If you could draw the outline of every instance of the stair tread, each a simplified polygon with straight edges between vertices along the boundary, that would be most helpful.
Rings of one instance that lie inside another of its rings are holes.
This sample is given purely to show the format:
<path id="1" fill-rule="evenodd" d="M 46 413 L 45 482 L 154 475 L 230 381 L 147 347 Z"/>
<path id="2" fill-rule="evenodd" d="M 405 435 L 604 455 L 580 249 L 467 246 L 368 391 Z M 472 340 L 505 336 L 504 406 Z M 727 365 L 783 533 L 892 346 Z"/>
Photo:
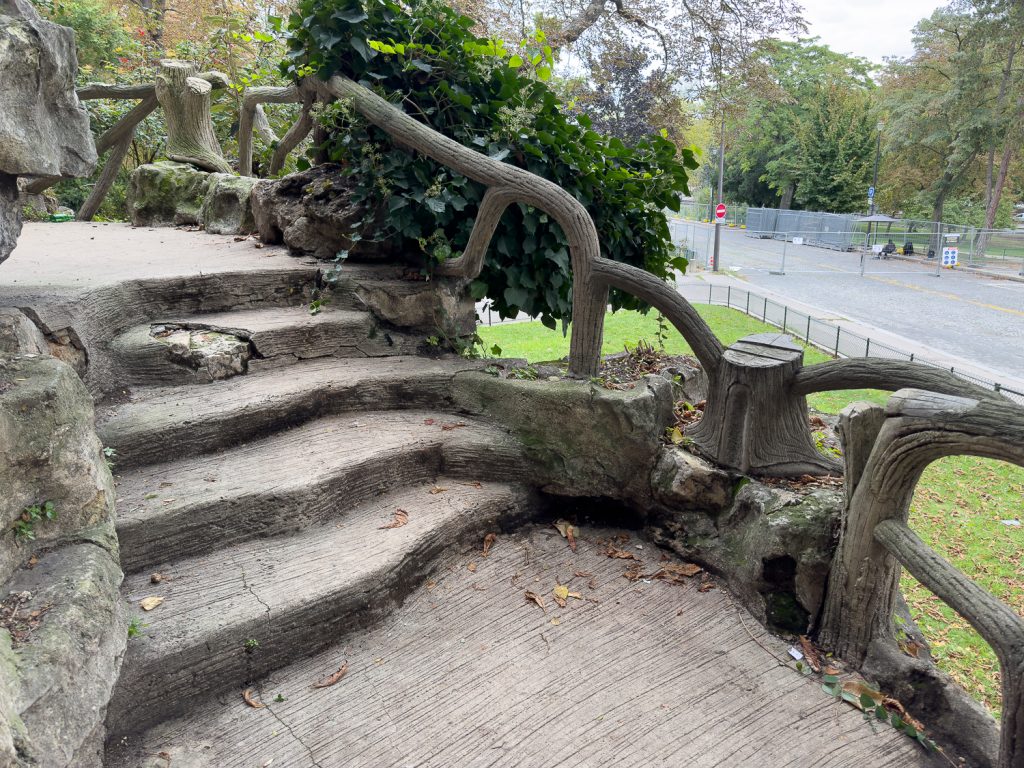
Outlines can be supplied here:
<path id="1" fill-rule="evenodd" d="M 163 579 L 154 585 L 149 572 L 126 577 L 121 592 L 145 626 L 142 635 L 130 643 L 112 704 L 110 722 L 129 732 L 172 713 L 184 711 L 197 700 L 321 649 L 351 630 L 371 622 L 397 602 L 423 577 L 440 551 L 471 533 L 483 537 L 482 528 L 508 518 L 521 519 L 529 494 L 523 487 L 499 483 L 468 483 L 441 477 L 437 485 L 404 487 L 349 509 L 344 516 L 326 525 L 310 526 L 294 534 L 244 542 L 198 557 L 160 564 L 155 569 Z M 398 507 L 408 512 L 408 524 L 384 530 Z M 150 612 L 141 613 L 139 603 L 144 597 L 161 597 L 165 600 Z M 259 645 L 247 651 L 246 641 L 253 639 Z M 431 494 L 436 486 L 447 490 Z"/>
<path id="2" fill-rule="evenodd" d="M 132 470 L 118 477 L 118 523 L 146 521 L 194 506 L 205 505 L 230 497 L 249 496 L 258 488 L 262 495 L 283 494 L 289 490 L 313 484 L 323 476 L 398 448 L 412 450 L 418 446 L 438 446 L 444 442 L 485 441 L 500 440 L 503 433 L 484 423 L 442 412 L 416 411 L 359 412 L 321 418 L 261 440 L 251 441 L 219 453 L 181 458 Z"/>
<path id="3" fill-rule="evenodd" d="M 244 542 L 200 557 L 161 564 L 153 569 L 167 578 L 154 586 L 149 572 L 126 576 L 121 591 L 133 605 L 146 596 L 165 597 L 165 602 L 144 617 L 148 625 L 145 641 L 136 645 L 146 657 L 161 656 L 178 649 L 182 643 L 196 642 L 213 628 L 260 619 L 268 612 L 279 612 L 292 605 L 324 599 L 341 588 L 394 565 L 406 555 L 413 542 L 446 527 L 454 517 L 472 513 L 477 505 L 511 495 L 510 486 L 498 483 L 472 483 L 441 477 L 437 484 L 404 488 L 377 498 L 348 511 L 335 522 L 309 527 L 293 534 Z M 408 524 L 392 529 L 384 529 L 398 507 L 408 512 Z M 446 488 L 443 493 L 431 493 L 434 488 Z"/>
<path id="4" fill-rule="evenodd" d="M 382 408 L 445 403 L 449 383 L 457 373 L 481 368 L 481 362 L 458 358 L 434 359 L 406 356 L 374 358 L 322 358 L 301 361 L 289 367 L 265 371 L 256 376 L 239 376 L 214 383 L 135 388 L 126 402 L 97 408 L 97 430 L 104 444 L 117 450 L 123 467 L 164 459 L 163 447 L 169 443 L 196 452 L 253 437 L 256 432 L 293 424 L 319 414 L 362 408 Z"/>
<path id="5" fill-rule="evenodd" d="M 602 542 L 623 531 L 581 527 L 575 552 L 549 525 L 500 536 L 486 560 L 478 550 L 447 550 L 431 583 L 421 584 L 395 612 L 380 623 L 258 680 L 254 679 L 126 742 L 108 741 L 106 766 L 164 768 L 155 757 L 194 768 L 391 766 L 783 766 L 934 766 L 926 750 L 889 727 L 875 732 L 855 708 L 832 706 L 818 684 L 777 663 L 789 645 L 766 632 L 721 589 L 696 589 L 700 579 L 685 585 L 622 578 L 629 566 L 606 556 Z M 663 566 L 661 552 L 651 540 L 633 535 L 628 545 L 649 573 Z M 549 591 L 565 583 L 582 598 L 569 597 L 565 608 L 556 607 Z M 312 687 L 347 663 L 349 672 L 333 686 Z M 545 596 L 546 611 L 523 597 L 526 589 Z M 246 707 L 241 694 L 246 686 L 265 708 Z"/>

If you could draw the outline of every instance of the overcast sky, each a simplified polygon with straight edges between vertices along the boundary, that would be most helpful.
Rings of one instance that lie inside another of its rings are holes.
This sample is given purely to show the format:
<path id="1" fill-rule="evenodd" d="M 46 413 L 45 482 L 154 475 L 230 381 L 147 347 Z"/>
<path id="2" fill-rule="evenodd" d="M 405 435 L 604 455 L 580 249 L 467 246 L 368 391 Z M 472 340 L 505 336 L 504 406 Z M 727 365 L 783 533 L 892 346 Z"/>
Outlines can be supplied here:
<path id="1" fill-rule="evenodd" d="M 946 3 L 930 0 L 802 0 L 809 36 L 819 36 L 825 44 L 837 51 L 859 55 L 878 63 L 886 56 L 906 57 L 913 52 L 911 36 L 913 27 L 922 18 L 929 16 L 934 9 Z"/>

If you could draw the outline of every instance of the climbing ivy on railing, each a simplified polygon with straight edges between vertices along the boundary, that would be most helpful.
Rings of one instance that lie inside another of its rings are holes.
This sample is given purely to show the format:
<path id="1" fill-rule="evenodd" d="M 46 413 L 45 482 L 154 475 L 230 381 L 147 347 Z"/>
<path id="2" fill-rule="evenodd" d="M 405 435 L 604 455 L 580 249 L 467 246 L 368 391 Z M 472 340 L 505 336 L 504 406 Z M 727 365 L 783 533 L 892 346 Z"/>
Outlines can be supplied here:
<path id="1" fill-rule="evenodd" d="M 663 209 L 678 209 L 680 195 L 687 193 L 688 170 L 697 166 L 693 154 L 657 134 L 632 146 L 593 131 L 587 118 L 570 116 L 549 84 L 554 55 L 540 32 L 513 51 L 500 41 L 477 37 L 473 20 L 434 0 L 420 0 L 407 6 L 386 0 L 302 0 L 288 22 L 290 52 L 282 70 L 296 78 L 311 71 L 324 78 L 338 72 L 373 88 L 434 129 L 479 152 L 519 166 L 557 183 L 583 204 L 595 219 L 603 255 L 665 277 L 686 264 L 673 247 Z M 366 218 L 356 226 L 376 238 L 404 241 L 406 247 L 422 252 L 435 263 L 461 253 L 468 240 L 485 187 L 398 145 L 382 131 L 367 123 L 341 103 L 321 111 L 331 136 L 321 151 L 345 167 L 355 186 L 354 200 L 366 206 Z M 472 287 L 476 296 L 491 296 L 499 313 L 540 315 L 549 327 L 571 315 L 571 274 L 568 244 L 560 228 L 546 214 L 515 204 L 506 213 L 491 243 L 483 271 Z M 615 292 L 611 300 L 615 307 L 636 308 L 641 303 L 632 296 Z"/>

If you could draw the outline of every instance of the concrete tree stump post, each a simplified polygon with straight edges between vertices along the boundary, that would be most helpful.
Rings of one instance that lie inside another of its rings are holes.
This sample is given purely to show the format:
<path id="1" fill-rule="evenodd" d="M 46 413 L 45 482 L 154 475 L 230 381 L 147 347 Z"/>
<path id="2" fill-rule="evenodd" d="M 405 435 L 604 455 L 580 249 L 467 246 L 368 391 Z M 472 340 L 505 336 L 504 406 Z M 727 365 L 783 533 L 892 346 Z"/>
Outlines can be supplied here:
<path id="1" fill-rule="evenodd" d="M 818 451 L 809 432 L 807 403 L 804 396 L 792 393 L 792 385 L 797 372 L 802 368 L 803 350 L 786 334 L 764 333 L 745 337 L 724 351 L 715 376 L 710 381 L 706 409 L 700 422 L 688 433 L 702 450 L 720 463 L 738 470 L 755 474 L 789 475 L 842 473 L 842 464 Z"/>
<path id="2" fill-rule="evenodd" d="M 227 173 L 233 172 L 223 156 L 214 132 L 211 115 L 211 94 L 213 86 L 209 81 L 198 77 L 195 65 L 190 62 L 163 59 L 160 63 L 160 72 L 156 78 L 156 97 L 164 112 L 167 128 L 167 155 L 172 160 L 192 164 L 204 170 Z"/>

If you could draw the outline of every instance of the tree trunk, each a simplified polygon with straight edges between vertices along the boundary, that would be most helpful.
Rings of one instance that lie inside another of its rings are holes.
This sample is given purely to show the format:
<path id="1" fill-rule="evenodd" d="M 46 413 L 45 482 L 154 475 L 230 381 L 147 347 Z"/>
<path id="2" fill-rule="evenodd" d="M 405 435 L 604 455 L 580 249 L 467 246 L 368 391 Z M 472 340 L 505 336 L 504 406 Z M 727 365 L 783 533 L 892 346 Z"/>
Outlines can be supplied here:
<path id="1" fill-rule="evenodd" d="M 129 150 L 134 137 L 134 130 L 119 141 L 111 150 L 103 170 L 92 191 L 76 215 L 77 221 L 90 221 L 96 213 L 117 177 Z"/>
<path id="2" fill-rule="evenodd" d="M 791 206 L 793 197 L 795 192 L 795 185 L 789 184 L 785 189 L 779 203 L 779 208 L 782 210 L 789 210 Z"/>
<path id="3" fill-rule="evenodd" d="M 156 79 L 156 96 L 164 112 L 167 129 L 167 155 L 173 160 L 192 164 L 204 170 L 231 174 L 232 170 L 223 157 L 213 129 L 211 114 L 211 83 L 196 76 L 196 67 L 193 63 L 174 60 L 163 60 L 160 64 L 160 71 Z"/>
<path id="4" fill-rule="evenodd" d="M 746 473 L 781 476 L 817 475 L 842 472 L 842 463 L 818 451 L 810 435 L 806 398 L 794 393 L 792 387 L 796 374 L 802 366 L 803 350 L 784 334 L 764 333 L 746 337 L 724 351 L 714 377 L 710 377 L 707 404 L 701 421 L 686 432 L 701 450 L 719 463 Z"/>
<path id="5" fill-rule="evenodd" d="M 847 458 L 847 507 L 839 544 L 832 566 L 818 639 L 824 647 L 857 666 L 862 664 L 872 643 L 894 641 L 893 611 L 898 593 L 901 566 L 970 623 L 990 643 L 1000 662 L 1003 681 L 1003 708 L 999 768 L 1024 768 L 1024 620 L 927 546 L 907 526 L 909 507 L 921 473 L 933 460 L 952 455 L 975 455 L 1024 465 L 1024 408 L 996 398 L 977 400 L 916 390 L 900 390 L 885 407 L 852 404 L 840 415 L 840 429 Z"/>

